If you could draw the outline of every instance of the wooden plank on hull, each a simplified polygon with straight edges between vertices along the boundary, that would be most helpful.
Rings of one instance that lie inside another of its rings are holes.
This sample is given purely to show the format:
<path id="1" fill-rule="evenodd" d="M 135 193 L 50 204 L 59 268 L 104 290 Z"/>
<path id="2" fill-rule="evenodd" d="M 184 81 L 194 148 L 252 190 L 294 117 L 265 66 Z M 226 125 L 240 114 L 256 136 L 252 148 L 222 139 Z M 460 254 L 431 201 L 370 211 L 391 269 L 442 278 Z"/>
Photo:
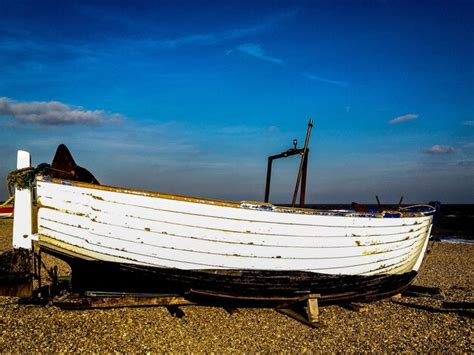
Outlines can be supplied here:
<path id="1" fill-rule="evenodd" d="M 40 242 L 47 236 L 49 244 L 56 244 L 57 239 L 70 245 L 69 249 L 75 250 L 82 249 L 82 254 L 98 253 L 98 257 L 103 254 L 103 259 L 108 260 L 113 257 L 128 263 L 145 264 L 166 267 L 178 267 L 184 269 L 199 269 L 218 268 L 288 270 L 300 270 L 317 271 L 329 273 L 340 273 L 345 270 L 347 274 L 354 270 L 360 272 L 376 270 L 380 267 L 404 261 L 409 259 L 411 249 L 407 249 L 407 255 L 403 250 L 382 254 L 368 255 L 350 258 L 301 259 L 261 258 L 247 258 L 235 255 L 228 256 L 220 255 L 214 255 L 211 261 L 205 254 L 200 254 L 193 251 L 165 250 L 160 254 L 156 249 L 154 253 L 148 249 L 141 251 L 134 251 L 127 248 L 123 242 L 118 243 L 114 246 L 109 243 L 105 245 L 95 243 L 92 238 L 86 235 L 81 238 L 71 236 L 49 230 L 40 235 Z"/>
<path id="2" fill-rule="evenodd" d="M 102 201 L 107 201 L 117 205 L 131 207 L 135 206 L 149 208 L 154 208 L 193 215 L 214 216 L 221 218 L 252 220 L 256 218 L 262 221 L 285 224 L 306 224 L 313 225 L 319 221 L 326 223 L 330 226 L 340 223 L 344 225 L 350 221 L 354 225 L 365 226 L 369 219 L 373 220 L 372 223 L 381 226 L 398 226 L 399 223 L 396 218 L 360 218 L 366 216 L 350 212 L 344 213 L 338 212 L 342 216 L 336 216 L 327 211 L 302 210 L 306 213 L 295 213 L 301 209 L 292 208 L 288 209 L 276 208 L 270 211 L 266 209 L 254 209 L 242 208 L 240 203 L 221 203 L 217 201 L 189 198 L 168 199 L 169 195 L 146 193 L 136 193 L 132 190 L 124 190 L 116 188 L 104 189 L 104 186 L 85 184 L 73 182 L 63 184 L 48 182 L 39 180 L 38 189 L 42 192 L 38 195 L 42 196 L 49 193 L 49 197 L 68 194 L 75 195 L 75 199 L 86 201 L 89 206 L 91 198 L 98 204 Z M 404 218 L 405 222 L 410 224 L 418 221 L 422 216 L 418 217 Z M 292 213 L 286 211 L 294 211 Z"/>
<path id="3" fill-rule="evenodd" d="M 288 243 L 285 248 L 268 245 L 262 245 L 251 242 L 247 243 L 216 242 L 196 237 L 177 237 L 167 233 L 163 234 L 144 230 L 137 230 L 126 227 L 119 227 L 94 223 L 87 224 L 87 219 L 73 217 L 49 211 L 41 214 L 41 222 L 40 226 L 44 235 L 50 230 L 72 235 L 83 235 L 85 239 L 102 244 L 107 243 L 123 243 L 123 247 L 142 248 L 160 248 L 182 250 L 191 250 L 197 253 L 211 253 L 219 255 L 237 255 L 245 257 L 275 257 L 300 259 L 337 257 L 341 258 L 363 256 L 374 254 L 382 254 L 392 251 L 400 250 L 412 247 L 423 238 L 425 234 L 420 234 L 413 238 L 393 243 L 382 243 L 364 246 L 358 245 L 332 247 L 322 246 L 303 247 L 299 245 Z"/>
<path id="4" fill-rule="evenodd" d="M 79 225 L 75 228 L 67 225 L 64 225 L 64 228 L 70 228 L 69 230 L 55 231 L 50 229 L 48 230 L 41 229 L 47 221 L 42 217 L 44 213 L 40 211 L 40 232 L 45 235 L 55 238 L 55 236 L 61 240 L 67 241 L 71 239 L 76 241 L 73 243 L 69 242 L 85 249 L 94 247 L 104 250 L 104 248 L 110 250 L 104 254 L 109 254 L 130 259 L 139 260 L 132 255 L 141 253 L 133 253 L 134 248 L 142 249 L 146 247 L 145 257 L 150 256 L 149 245 L 140 245 L 145 243 L 142 241 L 135 243 L 129 240 L 122 240 L 114 235 L 106 236 L 101 236 L 86 229 Z M 360 262 L 352 263 L 355 265 L 366 265 L 377 260 L 384 261 L 392 259 L 388 257 L 380 258 L 380 254 L 374 246 L 375 253 L 368 252 L 364 253 L 361 247 L 362 255 L 353 254 L 353 258 L 364 256 L 364 262 Z M 322 261 L 318 263 L 318 267 L 306 267 L 302 269 L 324 269 L 324 263 L 331 264 L 331 268 L 337 267 L 327 255 L 327 249 L 322 249 L 318 252 L 325 256 L 322 257 Z M 181 250 L 185 255 L 173 259 L 176 261 L 181 260 L 190 260 L 189 253 L 198 254 L 199 250 Z M 237 251 L 232 251 L 231 255 L 220 254 L 225 258 L 229 259 L 236 258 L 242 258 L 246 257 Z M 123 243 L 131 243 L 132 247 L 129 252 L 130 255 L 125 255 L 128 253 L 122 253 L 121 255 L 117 255 L 124 247 Z M 281 255 L 275 254 L 268 257 L 275 263 L 279 263 L 277 259 L 288 259 L 288 255 Z M 384 256 L 393 256 L 393 258 L 404 255 L 403 251 L 392 250 Z M 179 253 L 179 245 L 174 246 L 167 247 L 172 248 L 170 253 L 168 249 L 165 257 L 169 258 L 170 254 L 174 254 Z M 342 258 L 335 262 L 340 264 L 339 267 L 352 267 L 351 263 Z M 318 254 L 306 257 L 303 253 L 303 259 L 318 259 Z M 205 263 L 200 263 L 198 259 L 194 260 L 194 264 L 202 264 L 208 266 L 219 266 L 219 264 L 209 265 Z M 408 251 L 414 249 L 419 249 L 410 244 L 404 248 Z M 242 268 L 248 266 L 238 265 L 234 266 L 227 264 L 230 267 Z M 289 248 L 277 249 L 280 251 L 293 250 Z M 304 249 L 299 249 L 300 252 L 309 253 L 309 251 Z M 141 262 L 153 264 L 153 261 L 149 261 L 141 260 Z M 333 254 L 332 259 L 342 255 Z M 208 250 L 212 250 L 216 246 L 212 245 Z M 252 259 L 258 259 L 258 256 L 251 256 Z M 294 265 L 295 258 L 291 258 L 292 264 Z M 423 240 L 421 238 L 418 247 L 422 244 Z M 250 260 L 251 265 L 255 260 Z M 413 243 L 413 241 L 407 241 L 407 243 Z M 159 258 L 159 252 L 155 256 Z M 316 247 L 312 252 L 317 251 Z M 58 237 L 58 233 L 63 235 Z M 224 261 L 222 265 L 227 265 Z M 296 267 L 301 269 L 301 265 Z M 116 246 L 113 246 L 115 242 Z M 207 257 L 203 259 L 209 259 Z M 59 223 L 64 224 L 64 222 Z M 426 238 L 426 236 L 421 237 Z"/>
<path id="5" fill-rule="evenodd" d="M 402 223 L 400 220 L 397 226 L 379 226 L 371 221 L 366 221 L 367 226 L 355 226 L 351 224 L 351 218 L 347 218 L 346 224 L 320 225 L 317 221 L 317 216 L 313 216 L 313 224 L 289 223 L 272 222 L 259 219 L 237 219 L 233 219 L 215 215 L 189 215 L 183 214 L 179 211 L 170 211 L 150 210 L 135 206 L 123 206 L 111 203 L 100 205 L 91 201 L 73 202 L 62 197 L 49 201 L 43 198 L 40 206 L 72 215 L 87 217 L 92 220 L 102 223 L 121 226 L 124 222 L 128 225 L 139 229 L 143 228 L 142 223 L 149 223 L 148 227 L 159 231 L 165 223 L 169 227 L 175 226 L 179 228 L 187 227 L 205 229 L 206 233 L 214 231 L 232 233 L 241 233 L 247 235 L 260 234 L 266 236 L 280 236 L 324 238 L 333 237 L 353 237 L 356 241 L 359 237 L 392 236 L 416 232 L 427 228 L 430 223 L 429 219 L 422 219 L 417 223 Z M 291 221 L 282 215 L 279 220 Z"/>
<path id="6" fill-rule="evenodd" d="M 225 268 L 230 269 L 229 265 L 224 266 L 216 265 L 202 265 L 195 262 L 186 261 L 182 261 L 170 260 L 167 254 L 164 258 L 152 257 L 145 255 L 140 256 L 123 250 L 117 250 L 113 248 L 106 248 L 102 246 L 95 246 L 83 240 L 79 240 L 84 244 L 80 245 L 75 242 L 71 242 L 71 236 L 68 240 L 64 241 L 65 237 L 54 233 L 50 233 L 53 237 L 44 235 L 40 235 L 40 242 L 49 245 L 57 245 L 57 248 L 63 248 L 67 251 L 70 250 L 74 253 L 79 253 L 83 255 L 94 255 L 93 258 L 107 261 L 116 259 L 119 262 L 140 264 L 165 267 L 177 267 L 187 269 Z M 413 256 L 416 256 L 417 250 L 412 250 L 411 254 L 407 254 L 406 257 L 397 257 L 389 259 L 383 258 L 378 259 L 376 265 L 370 262 L 352 266 L 352 268 L 362 267 L 369 272 L 383 272 L 385 268 L 392 268 L 398 265 L 398 263 L 413 263 Z M 338 269 L 333 266 L 329 269 L 324 269 L 315 261 L 314 268 L 308 268 L 307 271 L 319 271 L 329 273 L 342 273 L 345 271 L 341 267 Z M 248 263 L 243 263 L 241 268 L 248 269 L 253 265 Z M 296 266 L 288 270 L 300 270 Z M 350 270 L 351 266 L 347 266 L 346 274 Z M 399 265 L 401 268 L 403 264 Z"/>
<path id="7" fill-rule="evenodd" d="M 111 218 L 108 214 L 98 213 L 92 215 L 76 214 L 69 211 L 60 211 L 48 208 L 41 208 L 39 214 L 43 225 L 49 221 L 82 228 L 100 234 L 112 235 L 116 237 L 122 235 L 126 238 L 134 237 L 151 242 L 158 242 L 164 239 L 185 239 L 221 243 L 238 244 L 256 246 L 286 247 L 291 246 L 305 248 L 318 248 L 369 247 L 384 246 L 388 247 L 396 243 L 408 243 L 425 235 L 429 227 L 413 228 L 409 229 L 405 227 L 400 233 L 367 236 L 349 235 L 323 235 L 319 229 L 313 228 L 312 233 L 304 236 L 296 235 L 258 233 L 255 227 L 245 231 L 218 229 L 214 227 L 204 227 L 172 223 L 122 216 Z"/>

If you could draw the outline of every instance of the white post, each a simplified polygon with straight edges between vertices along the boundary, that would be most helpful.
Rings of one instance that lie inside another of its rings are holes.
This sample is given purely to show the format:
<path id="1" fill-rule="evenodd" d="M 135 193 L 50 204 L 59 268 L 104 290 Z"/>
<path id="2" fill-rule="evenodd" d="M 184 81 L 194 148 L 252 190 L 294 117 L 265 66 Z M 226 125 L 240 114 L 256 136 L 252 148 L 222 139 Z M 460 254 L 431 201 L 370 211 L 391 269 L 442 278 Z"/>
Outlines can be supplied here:
<path id="1" fill-rule="evenodd" d="M 31 189 L 19 189 L 15 187 L 14 211 L 13 230 L 13 248 L 19 248 L 32 249 L 32 193 Z M 31 167 L 31 157 L 29 153 L 25 151 L 19 150 L 17 154 L 17 169 Z"/>

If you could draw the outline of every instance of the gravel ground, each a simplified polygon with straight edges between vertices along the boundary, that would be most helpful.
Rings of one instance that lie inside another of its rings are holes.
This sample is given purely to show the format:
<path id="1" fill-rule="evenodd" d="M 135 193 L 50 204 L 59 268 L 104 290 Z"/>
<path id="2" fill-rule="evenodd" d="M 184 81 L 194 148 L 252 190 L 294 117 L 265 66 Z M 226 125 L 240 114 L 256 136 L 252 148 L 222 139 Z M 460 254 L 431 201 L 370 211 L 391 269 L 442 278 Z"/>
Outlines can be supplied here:
<path id="1" fill-rule="evenodd" d="M 53 306 L 18 305 L 15 298 L 0 297 L 0 352 L 75 352 L 79 351 L 104 352 L 240 352 L 313 352 L 358 351 L 397 352 L 401 351 L 420 352 L 474 352 L 473 317 L 453 312 L 439 312 L 442 301 L 430 298 L 405 297 L 395 300 L 384 300 L 369 304 L 367 313 L 359 313 L 336 306 L 321 307 L 320 311 L 324 327 L 312 329 L 271 309 L 240 309 L 231 315 L 221 308 L 189 306 L 182 308 L 186 315 L 181 319 L 174 317 L 164 307 L 73 311 L 65 311 Z M 434 243 L 415 284 L 424 286 L 439 287 L 445 292 L 448 301 L 473 302 L 473 273 L 474 245 Z M 11 246 L 11 220 L 0 220 L 0 251 Z M 62 263 L 59 269 L 64 274 L 70 269 Z M 46 258 L 46 264 L 56 264 L 55 258 Z"/>

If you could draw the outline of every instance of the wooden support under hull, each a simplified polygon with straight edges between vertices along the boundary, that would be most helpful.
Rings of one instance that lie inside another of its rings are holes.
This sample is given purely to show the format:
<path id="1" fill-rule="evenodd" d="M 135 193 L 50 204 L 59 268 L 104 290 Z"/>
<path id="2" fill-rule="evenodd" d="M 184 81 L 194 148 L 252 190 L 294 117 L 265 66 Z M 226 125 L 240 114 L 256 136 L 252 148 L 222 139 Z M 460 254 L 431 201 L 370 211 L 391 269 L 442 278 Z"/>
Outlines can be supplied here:
<path id="1" fill-rule="evenodd" d="M 23 249 L 11 249 L 0 254 L 0 296 L 23 297 L 31 297 L 33 290 L 33 277 L 32 254 L 29 250 Z"/>
<path id="2" fill-rule="evenodd" d="M 88 309 L 122 308 L 125 307 L 145 307 L 168 306 L 183 306 L 192 305 L 196 304 L 179 295 L 127 295 L 123 295 L 108 296 L 104 295 L 100 296 L 84 297 L 80 296 L 76 297 L 69 297 L 53 301 L 53 304 L 63 309 L 73 310 Z"/>

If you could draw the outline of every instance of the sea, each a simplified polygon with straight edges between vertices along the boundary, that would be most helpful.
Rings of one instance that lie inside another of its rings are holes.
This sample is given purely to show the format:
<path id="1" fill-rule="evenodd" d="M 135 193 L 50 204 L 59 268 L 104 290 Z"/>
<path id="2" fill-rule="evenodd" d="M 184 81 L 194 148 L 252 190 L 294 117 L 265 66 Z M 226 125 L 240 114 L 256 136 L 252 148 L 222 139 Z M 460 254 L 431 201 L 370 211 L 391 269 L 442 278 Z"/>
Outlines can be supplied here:
<path id="1" fill-rule="evenodd" d="M 443 242 L 450 243 L 459 243 L 474 244 L 474 204 L 442 204 L 434 224 L 432 231 L 432 239 Z M 307 204 L 306 208 L 323 209 L 352 209 L 351 205 L 339 204 Z M 377 205 L 364 205 L 369 208 L 377 208 Z M 391 206 L 396 209 L 398 207 Z"/>

